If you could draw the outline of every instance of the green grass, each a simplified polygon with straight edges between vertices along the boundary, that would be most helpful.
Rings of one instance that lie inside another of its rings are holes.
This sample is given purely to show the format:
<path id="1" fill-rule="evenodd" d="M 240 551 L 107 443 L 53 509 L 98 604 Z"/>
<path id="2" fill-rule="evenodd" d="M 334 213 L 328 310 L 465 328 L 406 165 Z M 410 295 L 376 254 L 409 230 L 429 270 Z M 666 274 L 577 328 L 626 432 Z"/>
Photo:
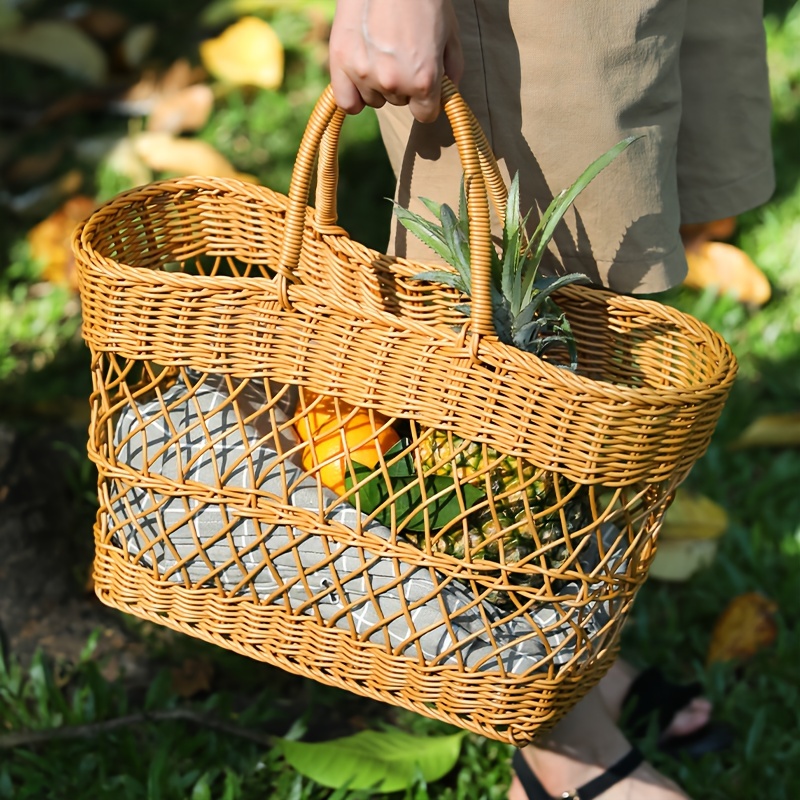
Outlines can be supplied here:
<path id="1" fill-rule="evenodd" d="M 740 362 L 740 374 L 708 452 L 692 472 L 688 482 L 726 507 L 732 522 L 714 565 L 684 584 L 647 583 L 642 590 L 625 634 L 625 654 L 641 665 L 660 663 L 673 677 L 702 679 L 720 717 L 735 727 L 737 739 L 731 751 L 693 763 L 666 761 L 647 748 L 657 765 L 702 800 L 792 800 L 800 794 L 800 698 L 797 576 L 800 572 L 800 448 L 732 450 L 730 446 L 747 424 L 762 413 L 800 411 L 800 57 L 800 3 L 774 0 L 767 3 L 778 191 L 771 203 L 742 217 L 736 241 L 768 273 L 776 294 L 767 306 L 754 312 L 729 299 L 677 289 L 660 298 L 704 320 L 729 340 Z M 210 727 L 177 720 L 162 720 L 127 726 L 90 739 L 77 738 L 18 748 L 0 753 L 0 798 L 212 800 L 321 800 L 335 795 L 295 773 L 275 750 Z M 107 680 L 89 651 L 75 666 L 54 664 L 42 656 L 24 670 L 9 655 L 0 673 L 0 732 L 92 724 L 130 714 L 187 708 L 227 724 L 272 735 L 306 731 L 311 738 L 344 731 L 362 700 L 187 641 L 186 649 L 217 661 L 222 676 L 211 694 L 189 704 L 172 693 L 166 671 L 143 692 L 132 692 L 123 680 Z M 8 255 L 0 274 L 0 415 L 30 425 L 68 398 L 83 399 L 88 391 L 86 354 L 78 340 L 78 311 L 70 292 L 44 283 L 23 242 L 25 233 L 48 209 L 35 216 L 4 214 L 0 223 L 0 245 Z M 304 51 L 304 16 L 284 12 L 277 23 L 290 51 L 287 84 L 281 92 L 220 92 L 212 119 L 198 135 L 218 148 L 240 169 L 281 191 L 287 188 L 295 150 L 311 106 L 326 79 L 323 66 Z M 380 249 L 385 243 L 390 211 L 391 176 L 379 142 L 374 114 L 367 113 L 344 126 L 341 168 L 342 223 L 355 238 Z M 745 664 L 705 666 L 705 657 L 714 620 L 733 597 L 755 589 L 778 604 L 778 641 Z M 468 735 L 456 770 L 430 786 L 419 783 L 395 800 L 501 800 L 510 779 L 507 747 Z M 159 19 L 165 25 L 158 55 L 165 61 L 184 52 L 196 60 L 196 3 L 136 2 L 130 13 L 141 20 Z M 77 88 L 59 74 L 1 58 L 5 83 L 20 95 L 42 102 Z M 40 130 L 15 146 L 15 155 L 51 145 L 57 135 L 73 140 L 92 134 L 122 134 L 128 123 L 109 115 L 72 116 L 58 132 Z M 84 190 L 102 199 L 128 187 L 102 161 L 86 165 L 68 149 L 62 169 L 78 166 L 87 174 Z M 421 734 L 445 733 L 447 727 L 408 713 L 372 705 L 368 724 L 386 720 Z M 370 792 L 342 792 L 336 797 L 351 800 L 380 796 Z M 177 654 L 159 653 L 167 664 Z M 291 695 L 291 709 L 280 703 Z"/>

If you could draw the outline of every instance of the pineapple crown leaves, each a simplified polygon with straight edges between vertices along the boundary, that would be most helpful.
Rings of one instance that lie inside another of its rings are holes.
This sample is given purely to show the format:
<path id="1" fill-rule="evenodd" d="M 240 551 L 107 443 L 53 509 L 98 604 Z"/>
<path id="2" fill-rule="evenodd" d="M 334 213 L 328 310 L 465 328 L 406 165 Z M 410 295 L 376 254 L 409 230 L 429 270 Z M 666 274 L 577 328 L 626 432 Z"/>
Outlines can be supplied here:
<path id="1" fill-rule="evenodd" d="M 631 136 L 621 141 L 589 165 L 572 185 L 555 196 L 542 215 L 530 239 L 525 232 L 530 212 L 523 216 L 520 210 L 519 175 L 515 174 L 509 187 L 500 253 L 492 249 L 492 301 L 496 333 L 503 342 L 539 355 L 555 344 L 566 345 L 570 353 L 570 369 L 576 369 L 576 351 L 568 320 L 551 298 L 553 293 L 570 284 L 589 280 L 583 274 L 575 273 L 545 278 L 537 277 L 541 261 L 560 221 L 578 196 L 595 177 L 640 136 Z M 456 271 L 438 270 L 419 273 L 414 278 L 442 283 L 468 295 L 471 291 L 469 228 L 465 185 L 462 179 L 457 216 L 448 205 L 420 198 L 438 224 L 395 204 L 394 212 L 400 222 Z M 459 305 L 458 309 L 469 316 L 469 305 Z"/>

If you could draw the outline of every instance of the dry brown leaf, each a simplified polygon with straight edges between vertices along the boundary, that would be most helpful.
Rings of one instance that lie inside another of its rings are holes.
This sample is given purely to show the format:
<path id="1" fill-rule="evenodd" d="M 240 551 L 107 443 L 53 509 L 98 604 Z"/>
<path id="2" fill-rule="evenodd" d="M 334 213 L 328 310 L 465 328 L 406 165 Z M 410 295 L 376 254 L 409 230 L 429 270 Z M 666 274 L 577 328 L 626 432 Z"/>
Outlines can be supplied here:
<path id="1" fill-rule="evenodd" d="M 213 109 L 214 97 L 211 88 L 205 84 L 196 84 L 161 97 L 156 103 L 151 112 L 147 122 L 147 130 L 165 132 L 176 134 L 198 130 L 205 125 Z"/>
<path id="2" fill-rule="evenodd" d="M 674 500 L 666 512 L 659 539 L 716 539 L 724 533 L 729 524 L 728 515 L 724 508 L 704 495 L 680 487 L 676 492 Z"/>
<path id="3" fill-rule="evenodd" d="M 62 144 L 56 143 L 47 151 L 29 154 L 15 158 L 7 170 L 5 177 L 8 184 L 17 187 L 29 186 L 45 180 L 56 170 L 64 156 L 66 150 Z"/>
<path id="4" fill-rule="evenodd" d="M 252 177 L 238 172 L 223 155 L 206 142 L 196 139 L 174 137 L 168 133 L 158 132 L 144 132 L 135 136 L 133 140 L 134 150 L 147 166 L 154 170 L 166 172 L 178 176 L 194 175 L 224 177 L 232 177 L 254 181 Z"/>
<path id="5" fill-rule="evenodd" d="M 123 35 L 130 25 L 129 19 L 122 14 L 109 8 L 89 7 L 80 6 L 73 18 L 76 23 L 93 38 L 103 42 L 115 40 Z"/>
<path id="6" fill-rule="evenodd" d="M 76 196 L 67 201 L 63 206 L 30 230 L 27 239 L 30 249 L 31 257 L 43 264 L 43 278 L 51 283 L 68 286 L 77 292 L 77 273 L 71 247 L 71 238 L 75 227 L 89 215 L 96 207 L 95 199 L 87 196 Z"/>
<path id="7" fill-rule="evenodd" d="M 782 414 L 766 415 L 759 417 L 750 424 L 733 444 L 734 448 L 740 448 L 760 446 L 800 446 L 800 412 Z"/>
<path id="8" fill-rule="evenodd" d="M 52 66 L 93 84 L 101 84 L 107 75 L 107 62 L 105 54 L 99 45 L 75 24 L 66 21 L 54 20 L 44 20 L 19 28 L 0 31 L 0 51 L 5 53 Z"/>
<path id="9" fill-rule="evenodd" d="M 162 75 L 154 70 L 146 70 L 139 81 L 127 91 L 123 97 L 114 104 L 115 109 L 123 113 L 135 115 L 148 115 L 161 99 L 201 81 L 206 78 L 206 72 L 201 68 L 193 68 L 186 59 L 180 59 L 174 62 Z"/>
<path id="10" fill-rule="evenodd" d="M 714 286 L 721 294 L 729 294 L 744 303 L 760 306 L 766 303 L 771 297 L 770 283 L 764 274 L 750 258 L 741 250 L 727 243 L 713 241 L 701 243 L 695 247 L 687 248 L 686 255 L 689 270 L 684 284 L 690 288 L 703 289 Z"/>
<path id="11" fill-rule="evenodd" d="M 171 682 L 173 691 L 184 699 L 189 699 L 201 693 L 211 691 L 214 674 L 214 668 L 212 664 L 205 660 L 189 658 L 184 660 L 180 666 L 171 669 L 172 682 Z"/>
<path id="12" fill-rule="evenodd" d="M 684 241 L 689 241 L 695 243 L 714 240 L 719 241 L 729 239 L 734 233 L 736 229 L 736 217 L 730 217 L 706 223 L 686 224 L 680 226 L 680 232 Z"/>
<path id="13" fill-rule="evenodd" d="M 250 85 L 268 89 L 278 88 L 282 84 L 284 65 L 284 52 L 282 44 L 276 33 L 268 23 L 256 17 L 243 17 L 224 31 L 219 37 L 201 42 L 200 49 L 203 64 L 212 75 L 223 82 L 235 85 Z"/>
<path id="14" fill-rule="evenodd" d="M 775 618 L 778 607 L 772 600 L 757 592 L 749 592 L 734 598 L 719 617 L 713 629 L 707 656 L 707 664 L 726 661 L 740 661 L 751 657 L 774 642 L 777 636 L 778 630 Z"/>

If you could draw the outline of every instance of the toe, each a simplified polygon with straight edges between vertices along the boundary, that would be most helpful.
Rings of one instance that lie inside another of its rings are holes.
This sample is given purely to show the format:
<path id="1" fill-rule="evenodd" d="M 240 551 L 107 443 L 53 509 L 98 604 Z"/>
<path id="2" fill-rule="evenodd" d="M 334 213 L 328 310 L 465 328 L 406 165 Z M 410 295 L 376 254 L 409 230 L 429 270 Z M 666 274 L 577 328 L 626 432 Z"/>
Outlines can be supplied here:
<path id="1" fill-rule="evenodd" d="M 707 725 L 711 717 L 712 705 L 706 698 L 695 698 L 690 704 L 676 713 L 663 735 L 664 739 L 675 737 L 685 736 L 695 732 Z"/>

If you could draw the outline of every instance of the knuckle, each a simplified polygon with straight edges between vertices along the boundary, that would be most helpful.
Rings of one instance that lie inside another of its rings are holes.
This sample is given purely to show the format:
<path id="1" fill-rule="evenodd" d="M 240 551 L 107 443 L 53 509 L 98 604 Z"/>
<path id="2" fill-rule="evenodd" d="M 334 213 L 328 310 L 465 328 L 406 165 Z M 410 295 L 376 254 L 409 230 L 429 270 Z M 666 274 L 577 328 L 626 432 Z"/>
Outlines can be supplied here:
<path id="1" fill-rule="evenodd" d="M 380 66 L 376 68 L 375 75 L 376 83 L 379 90 L 385 94 L 394 94 L 398 92 L 401 86 L 402 82 L 399 74 L 395 68 L 391 66 Z"/>
<path id="2" fill-rule="evenodd" d="M 440 76 L 438 71 L 433 69 L 424 69 L 419 71 L 415 77 L 414 84 L 415 95 L 427 99 L 431 97 L 439 87 L 440 81 Z"/>

